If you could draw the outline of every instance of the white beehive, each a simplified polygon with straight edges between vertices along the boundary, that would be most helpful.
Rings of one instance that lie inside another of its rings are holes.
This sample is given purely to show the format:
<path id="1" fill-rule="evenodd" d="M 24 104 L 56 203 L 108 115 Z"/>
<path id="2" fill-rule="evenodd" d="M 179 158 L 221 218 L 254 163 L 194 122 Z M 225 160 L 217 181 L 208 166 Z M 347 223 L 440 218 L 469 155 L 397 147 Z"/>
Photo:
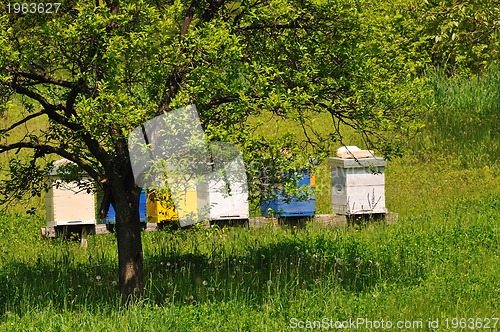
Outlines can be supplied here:
<path id="1" fill-rule="evenodd" d="M 87 190 L 79 188 L 77 181 L 69 182 L 65 182 L 61 180 L 55 169 L 49 175 L 49 190 L 46 195 L 46 212 L 47 226 L 51 226 L 86 225 L 96 225 L 96 206 L 93 192 L 88 193 Z M 90 187 L 92 180 L 88 175 L 81 174 L 81 182 L 87 182 Z"/>
<path id="2" fill-rule="evenodd" d="M 336 213 L 344 215 L 359 214 L 385 214 L 387 211 L 385 205 L 384 169 L 386 162 L 383 158 L 375 157 L 357 159 L 345 159 L 334 157 L 329 159 L 329 164 L 331 168 L 332 188 L 332 211 Z"/>
<path id="3" fill-rule="evenodd" d="M 209 185 L 210 216 L 210 220 L 221 220 L 244 219 L 249 219 L 248 193 L 242 190 L 240 184 L 230 183 L 230 193 L 227 189 L 224 181 L 211 181 Z"/>
<path id="4" fill-rule="evenodd" d="M 209 199 L 210 205 L 210 220 L 224 220 L 249 219 L 249 211 L 247 181 L 242 161 L 238 160 L 225 165 L 226 178 L 219 178 L 211 179 L 208 184 Z"/>

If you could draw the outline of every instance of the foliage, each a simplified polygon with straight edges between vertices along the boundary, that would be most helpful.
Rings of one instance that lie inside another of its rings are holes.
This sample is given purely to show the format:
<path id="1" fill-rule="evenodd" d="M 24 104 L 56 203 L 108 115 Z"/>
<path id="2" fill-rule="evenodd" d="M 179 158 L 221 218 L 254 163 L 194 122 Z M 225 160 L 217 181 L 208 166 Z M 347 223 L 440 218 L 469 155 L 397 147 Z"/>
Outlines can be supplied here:
<path id="1" fill-rule="evenodd" d="M 122 1 L 66 1 L 56 15 L 19 15 L 3 13 L 0 17 L 0 89 L 2 115 L 14 105 L 18 107 L 16 117 L 10 117 L 1 133 L 0 152 L 30 150 L 28 161 L 23 157 L 11 162 L 10 175 L 2 184 L 2 202 L 7 203 L 27 190 L 36 194 L 43 188 L 41 176 L 56 155 L 69 159 L 90 175 L 104 193 L 102 214 L 112 203 L 117 213 L 118 240 L 120 251 L 121 273 L 127 258 L 135 257 L 136 274 L 142 269 L 138 214 L 139 189 L 132 178 L 126 138 L 132 129 L 154 116 L 191 103 L 197 103 L 204 127 L 211 139 L 236 143 L 243 148 L 252 197 L 257 201 L 265 184 L 287 179 L 280 175 L 293 169 L 309 167 L 310 156 L 323 158 L 331 151 L 331 144 L 344 143 L 343 131 L 348 126 L 361 133 L 365 147 L 374 148 L 387 157 L 402 155 L 401 144 L 419 128 L 418 119 L 429 106 L 424 103 L 427 92 L 425 79 L 420 76 L 427 65 L 455 64 L 475 71 L 496 58 L 497 33 L 498 10 L 488 2 L 470 6 L 465 2 L 419 4 L 412 1 L 386 3 L 324 0 L 316 1 L 257 0 L 233 1 Z M 269 113 L 300 125 L 303 142 L 292 136 L 275 139 L 254 135 L 253 119 Z M 318 130 L 311 119 L 325 115 L 330 119 Z M 142 275 L 138 277 L 133 288 L 142 289 Z M 121 274 L 122 293 L 128 277 Z M 32 125 L 41 119 L 42 126 Z"/>
<path id="2" fill-rule="evenodd" d="M 101 183 L 110 176 L 105 172 L 109 164 L 124 163 L 127 157 L 118 147 L 131 129 L 160 112 L 191 103 L 197 103 L 205 127 L 214 139 L 229 140 L 244 146 L 245 158 L 252 167 L 248 175 L 262 175 L 260 170 L 271 161 L 283 169 L 289 161 L 282 158 L 259 158 L 269 150 L 292 149 L 293 144 L 299 144 L 299 150 L 307 148 L 309 155 L 324 152 L 318 142 L 328 142 L 330 138 L 340 139 L 337 130 L 340 123 L 346 123 L 367 134 L 365 138 L 388 155 L 397 153 L 395 132 L 412 129 L 412 120 L 415 115 L 408 106 L 414 104 L 418 82 L 410 82 L 411 72 L 404 68 L 405 58 L 394 62 L 367 47 L 359 47 L 367 42 L 356 4 L 342 1 L 296 2 L 275 0 L 263 2 L 191 3 L 122 2 L 116 7 L 86 3 L 65 3 L 60 13 L 52 19 L 44 17 L 4 15 L 2 19 L 2 63 L 3 91 L 8 94 L 25 95 L 35 102 L 30 114 L 48 115 L 49 123 L 42 133 L 28 132 L 30 139 L 24 148 L 35 150 L 34 159 L 39 161 L 30 166 L 43 167 L 45 154 L 57 153 L 75 161 Z M 285 140 L 268 141 L 251 137 L 247 119 L 251 115 L 260 115 L 264 110 L 300 122 L 311 146 Z M 309 117 L 319 112 L 330 113 L 333 120 L 331 132 L 314 139 L 315 129 L 309 125 Z M 300 158 L 300 151 L 295 151 L 296 163 L 303 163 L 310 157 Z M 400 77 L 402 71 L 410 76 Z"/>
<path id="3" fill-rule="evenodd" d="M 457 1 L 426 1 L 424 6 L 426 15 L 423 20 L 426 35 L 434 39 L 430 53 L 433 65 L 447 68 L 451 72 L 468 72 L 477 73 L 489 67 L 493 62 L 498 65 L 500 44 L 500 9 L 496 0 L 478 1 L 461 0 Z"/>
<path id="4" fill-rule="evenodd" d="M 426 1 L 400 0 L 382 3 L 373 1 L 367 1 L 360 12 L 362 19 L 366 26 L 368 46 L 376 53 L 380 54 L 380 59 L 395 59 L 393 65 L 405 67 L 401 74 L 416 73 L 420 76 L 430 67 L 444 68 L 448 74 L 478 74 L 488 69 L 491 64 L 498 64 L 500 40 L 499 36 L 500 12 L 497 1 L 471 1 L 467 0 L 451 1 Z"/>

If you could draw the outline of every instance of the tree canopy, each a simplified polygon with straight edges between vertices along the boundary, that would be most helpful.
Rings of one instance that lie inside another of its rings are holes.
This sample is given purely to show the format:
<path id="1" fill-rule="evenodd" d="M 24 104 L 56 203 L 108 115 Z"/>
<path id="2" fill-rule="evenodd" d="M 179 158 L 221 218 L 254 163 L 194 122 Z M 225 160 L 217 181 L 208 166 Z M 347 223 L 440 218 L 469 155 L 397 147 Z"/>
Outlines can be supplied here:
<path id="1" fill-rule="evenodd" d="M 414 22 L 399 20 L 391 12 L 390 27 L 370 16 L 377 6 L 349 1 L 322 0 L 310 1 L 264 0 L 150 1 L 108 0 L 92 1 L 64 1 L 58 12 L 53 14 L 1 14 L 0 22 L 0 90 L 4 112 L 15 102 L 21 112 L 0 133 L 9 142 L 0 144 L 0 152 L 24 149 L 31 151 L 27 160 L 19 158 L 11 160 L 11 175 L 1 187 L 4 202 L 16 198 L 27 189 L 36 194 L 43 188 L 44 167 L 52 155 L 59 155 L 74 162 L 92 177 L 105 194 L 101 212 L 105 214 L 110 203 L 116 209 L 121 291 L 125 300 L 142 292 L 142 252 L 138 211 L 139 187 L 134 183 L 127 146 L 127 137 L 131 130 L 155 116 L 189 104 L 197 104 L 203 126 L 210 139 L 235 143 L 242 148 L 251 192 L 258 196 L 263 175 L 276 176 L 278 169 L 303 167 L 309 156 L 324 154 L 329 143 L 341 141 L 341 126 L 348 125 L 363 133 L 369 148 L 375 147 L 386 156 L 398 155 L 398 143 L 413 129 L 423 81 L 416 79 L 418 71 L 426 65 L 426 57 L 416 56 L 416 50 L 429 39 L 415 39 Z M 293 120 L 302 126 L 305 139 L 299 143 L 288 136 L 274 141 L 254 133 L 250 117 L 269 113 Z M 321 113 L 329 114 L 332 122 L 323 124 L 327 130 L 320 132 L 310 125 L 310 116 Z M 294 156 L 292 160 L 282 153 L 284 147 Z"/>

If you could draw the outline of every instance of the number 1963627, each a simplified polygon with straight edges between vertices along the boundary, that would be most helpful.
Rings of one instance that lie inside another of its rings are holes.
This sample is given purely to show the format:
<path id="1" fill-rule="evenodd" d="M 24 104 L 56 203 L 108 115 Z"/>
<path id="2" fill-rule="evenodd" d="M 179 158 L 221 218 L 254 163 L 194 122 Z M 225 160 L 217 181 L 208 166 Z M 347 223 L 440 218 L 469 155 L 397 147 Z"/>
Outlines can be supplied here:
<path id="1" fill-rule="evenodd" d="M 6 10 L 8 14 L 54 14 L 58 12 L 61 6 L 61 3 L 54 3 L 50 2 L 44 3 L 18 3 L 20 2 L 10 3 L 10 2 L 6 4 Z"/>

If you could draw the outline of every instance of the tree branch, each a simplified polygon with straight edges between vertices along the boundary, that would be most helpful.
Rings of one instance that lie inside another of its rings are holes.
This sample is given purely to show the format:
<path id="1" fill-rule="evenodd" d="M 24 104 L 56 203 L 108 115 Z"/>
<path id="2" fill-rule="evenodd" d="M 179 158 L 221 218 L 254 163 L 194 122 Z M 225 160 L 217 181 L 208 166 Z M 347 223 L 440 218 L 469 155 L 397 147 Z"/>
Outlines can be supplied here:
<path id="1" fill-rule="evenodd" d="M 222 97 L 213 99 L 205 105 L 206 108 L 210 108 L 221 105 L 227 103 L 233 102 L 239 100 L 239 97 L 237 96 L 225 96 L 227 97 Z"/>
<path id="2" fill-rule="evenodd" d="M 67 103 L 71 108 L 66 107 L 62 104 L 56 105 L 51 104 L 41 95 L 17 83 L 16 78 L 14 78 L 9 84 L 12 89 L 18 93 L 26 96 L 40 103 L 43 108 L 42 112 L 48 115 L 48 117 L 57 123 L 73 131 L 80 133 L 87 146 L 98 159 L 102 162 L 108 159 L 108 155 L 107 153 L 98 142 L 98 141 L 90 136 L 84 126 L 80 124 L 69 121 L 69 116 L 76 114 L 72 107 L 73 100 L 70 98 L 76 98 L 78 92 L 75 90 L 73 94 L 70 93 L 69 99 Z M 68 117 L 63 116 L 56 111 L 59 110 L 63 110 Z"/>
<path id="3" fill-rule="evenodd" d="M 158 109 L 157 114 L 161 114 L 164 112 L 169 110 L 171 101 L 179 91 L 181 83 L 187 70 L 187 67 L 183 67 L 174 72 L 167 78 L 165 86 L 165 91 L 160 102 Z M 198 8 L 200 4 L 200 0 L 193 0 L 188 9 L 181 28 L 180 35 L 181 41 L 187 32 L 189 27 L 193 20 L 195 12 Z M 225 4 L 225 0 L 213 0 L 209 2 L 209 6 L 202 14 L 200 18 L 202 22 L 207 22 L 213 19 L 217 13 Z M 188 51 L 189 48 L 183 47 L 180 52 L 182 54 Z"/>
<path id="4" fill-rule="evenodd" d="M 50 103 L 41 95 L 23 86 L 18 84 L 15 77 L 9 84 L 12 89 L 18 93 L 26 96 L 38 102 L 44 108 L 43 112 L 49 116 L 53 120 L 60 124 L 65 126 L 73 130 L 78 130 L 82 129 L 80 125 L 71 122 L 66 118 L 57 113 L 56 110 L 65 110 L 64 106 L 60 104 L 58 105 L 54 105 Z"/>
<path id="5" fill-rule="evenodd" d="M 65 114 L 68 118 L 77 114 L 75 112 L 74 109 L 74 104 L 78 95 L 80 92 L 80 90 L 79 89 L 75 87 L 70 92 L 66 100 Z"/>
<path id="6" fill-rule="evenodd" d="M 161 102 L 157 112 L 158 116 L 159 115 L 170 109 L 170 103 L 175 96 L 179 90 L 181 82 L 188 68 L 184 67 L 176 71 L 171 74 L 168 78 L 165 85 L 165 91 L 163 94 Z"/>
<path id="7" fill-rule="evenodd" d="M 186 13 L 186 14 L 185 18 L 181 27 L 180 36 L 182 40 L 184 37 L 194 16 L 194 13 L 196 9 L 199 5 L 199 1 L 197 0 L 193 0 L 190 5 Z"/>
<path id="8" fill-rule="evenodd" d="M 257 24 L 241 27 L 234 30 L 235 32 L 239 32 L 253 30 L 275 29 L 305 29 L 309 28 L 307 26 L 303 26 L 295 22 L 287 24 L 276 24 L 272 23 L 264 24 Z"/>
<path id="9" fill-rule="evenodd" d="M 209 7 L 204 12 L 201 17 L 202 22 L 208 22 L 212 20 L 220 9 L 224 6 L 225 2 L 225 0 L 211 0 L 213 1 L 208 1 L 209 3 Z"/>
<path id="10" fill-rule="evenodd" d="M 53 111 L 58 110 L 62 110 L 64 106 L 60 105 L 55 105 L 51 104 L 41 95 L 17 83 L 17 77 L 13 77 L 15 78 L 13 80 L 9 82 L 9 86 L 15 91 L 20 94 L 24 95 L 40 103 L 45 110 L 51 110 Z"/>
<path id="11" fill-rule="evenodd" d="M 4 134 L 10 131 L 23 124 L 32 119 L 42 115 L 46 115 L 44 111 L 39 111 L 41 112 L 34 113 L 29 115 L 15 123 L 10 126 L 9 127 L 2 130 L 0 130 L 0 134 Z"/>
<path id="12" fill-rule="evenodd" d="M 72 88 L 76 86 L 77 85 L 75 82 L 71 82 L 57 79 L 45 76 L 32 73 L 20 72 L 18 72 L 17 75 L 35 81 L 35 83 L 40 84 L 48 83 L 68 88 Z"/>
<path id="13" fill-rule="evenodd" d="M 18 142 L 10 144 L 0 144 L 0 153 L 12 150 L 26 149 L 30 149 L 48 154 L 53 153 L 65 158 L 74 162 L 79 166 L 92 177 L 95 181 L 100 182 L 103 180 L 99 173 L 97 172 L 77 155 L 70 152 L 62 148 L 49 145 L 32 142 Z"/>
<path id="14" fill-rule="evenodd" d="M 113 202 L 113 199 L 110 187 L 106 182 L 103 186 L 103 190 L 104 194 L 99 209 L 99 217 L 103 219 L 107 216 L 109 210 L 110 204 L 114 203 Z"/>

